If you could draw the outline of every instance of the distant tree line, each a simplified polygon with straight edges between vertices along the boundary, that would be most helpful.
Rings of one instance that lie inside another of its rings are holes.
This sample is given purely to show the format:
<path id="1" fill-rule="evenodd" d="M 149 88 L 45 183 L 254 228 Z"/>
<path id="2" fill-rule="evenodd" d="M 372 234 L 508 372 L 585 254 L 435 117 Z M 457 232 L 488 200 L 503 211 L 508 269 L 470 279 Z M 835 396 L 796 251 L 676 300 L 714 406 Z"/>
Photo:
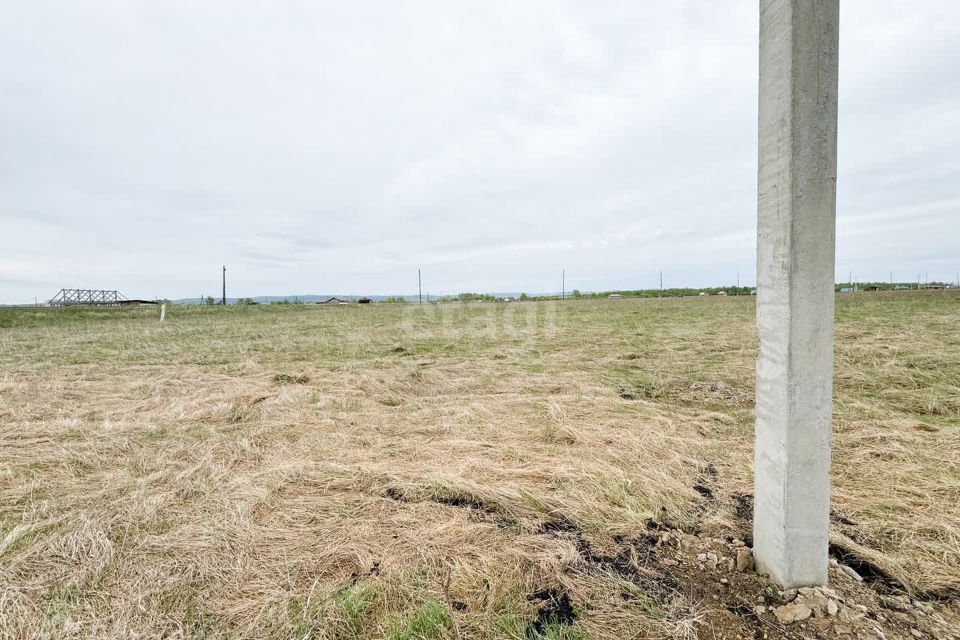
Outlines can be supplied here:
<path id="1" fill-rule="evenodd" d="M 717 287 L 692 288 L 690 287 L 658 289 L 624 289 L 593 292 L 584 292 L 578 289 L 574 289 L 563 296 L 555 294 L 533 295 L 522 293 L 515 297 L 509 296 L 498 296 L 487 293 L 463 292 L 454 295 L 434 296 L 427 303 L 476 302 L 498 302 L 559 299 L 563 297 L 570 299 L 586 299 L 607 298 L 612 295 L 634 298 L 683 297 L 706 295 L 748 296 L 756 293 L 755 287 L 747 286 L 721 286 Z M 960 284 L 935 281 L 926 283 L 908 282 L 843 282 L 835 284 L 835 290 L 839 292 L 847 290 L 870 291 L 905 290 L 931 288 L 951 288 Z M 381 299 L 377 302 L 392 304 L 407 304 L 411 300 L 402 296 L 390 296 Z M 299 297 L 291 299 L 272 300 L 269 304 L 280 305 L 305 304 Z M 236 300 L 237 304 L 257 304 L 257 300 L 250 298 L 241 298 Z M 207 296 L 202 303 L 209 305 L 215 305 L 221 303 L 212 296 Z"/>
<path id="2" fill-rule="evenodd" d="M 575 289 L 569 296 L 576 299 L 581 298 L 603 298 L 613 295 L 619 295 L 625 297 L 639 297 L 644 298 L 697 296 L 701 293 L 708 295 L 717 295 L 722 293 L 730 296 L 739 295 L 750 295 L 754 289 L 746 286 L 721 286 L 722 287 L 686 288 L 647 289 L 627 290 L 615 290 L 583 293 Z"/>
<path id="3" fill-rule="evenodd" d="M 870 291 L 905 290 L 913 290 L 927 288 L 950 288 L 954 284 L 936 281 L 931 282 L 862 282 L 850 283 L 852 282 L 837 283 L 834 290 L 839 291 L 846 289 L 866 290 Z"/>

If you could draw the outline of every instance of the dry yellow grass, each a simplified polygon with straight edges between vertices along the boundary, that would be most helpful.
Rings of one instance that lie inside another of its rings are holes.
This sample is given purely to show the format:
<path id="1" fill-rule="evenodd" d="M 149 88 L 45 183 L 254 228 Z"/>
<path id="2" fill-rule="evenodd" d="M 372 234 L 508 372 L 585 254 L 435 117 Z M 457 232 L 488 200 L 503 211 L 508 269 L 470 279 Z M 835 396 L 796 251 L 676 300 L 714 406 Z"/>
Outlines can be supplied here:
<path id="1" fill-rule="evenodd" d="M 155 310 L 0 310 L 0 637 L 415 638 L 570 638 L 696 637 L 706 605 L 680 590 L 658 590 L 656 576 L 636 581 L 584 556 L 610 554 L 654 525 L 719 536 L 747 536 L 751 480 L 753 377 L 756 350 L 752 298 L 428 306 L 172 308 L 162 328 Z M 834 482 L 836 552 L 868 561 L 920 596 L 954 598 L 960 584 L 960 295 L 842 295 L 838 300 Z M 558 593 L 572 603 L 576 624 L 531 624 Z"/>

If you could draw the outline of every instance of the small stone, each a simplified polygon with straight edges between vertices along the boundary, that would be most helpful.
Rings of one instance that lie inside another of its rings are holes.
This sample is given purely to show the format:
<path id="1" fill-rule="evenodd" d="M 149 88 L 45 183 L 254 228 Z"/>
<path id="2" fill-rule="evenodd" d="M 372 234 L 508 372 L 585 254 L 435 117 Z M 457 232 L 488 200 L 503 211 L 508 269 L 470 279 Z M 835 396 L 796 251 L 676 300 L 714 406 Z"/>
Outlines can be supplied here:
<path id="1" fill-rule="evenodd" d="M 701 553 L 697 555 L 696 560 L 701 563 L 705 563 L 707 560 L 707 554 L 705 553 Z"/>
<path id="2" fill-rule="evenodd" d="M 840 610 L 838 617 L 842 622 L 849 623 L 854 623 L 864 618 L 865 614 L 859 612 L 855 612 L 853 609 L 845 608 Z"/>
<path id="3" fill-rule="evenodd" d="M 721 583 L 719 584 L 727 585 L 729 584 L 729 580 L 726 578 L 720 578 L 719 582 Z"/>
<path id="4" fill-rule="evenodd" d="M 886 637 L 882 630 L 878 627 L 874 627 L 873 630 L 875 635 L 881 640 L 886 640 Z"/>
<path id="5" fill-rule="evenodd" d="M 810 607 L 800 603 L 789 604 L 778 607 L 774 610 L 774 614 L 781 624 L 789 624 L 801 621 L 811 617 L 813 613 Z"/>
<path id="6" fill-rule="evenodd" d="M 750 549 L 744 547 L 737 549 L 736 558 L 736 570 L 740 572 L 746 572 L 752 570 L 754 567 L 754 560 L 752 552 Z"/>
<path id="7" fill-rule="evenodd" d="M 664 558 L 659 561 L 661 565 L 668 566 L 676 566 L 680 563 L 677 560 L 668 558 Z"/>
<path id="8" fill-rule="evenodd" d="M 826 612 L 828 616 L 835 616 L 838 612 L 839 608 L 836 602 L 832 599 L 828 599 L 826 606 Z"/>
<path id="9" fill-rule="evenodd" d="M 705 555 L 707 556 L 706 565 L 708 569 L 712 570 L 716 570 L 718 565 L 719 557 L 714 552 L 709 552 Z"/>
<path id="10" fill-rule="evenodd" d="M 830 562 L 829 560 L 831 566 L 837 566 L 839 563 L 837 559 L 835 558 L 830 558 Z"/>
<path id="11" fill-rule="evenodd" d="M 910 608 L 901 600 L 892 596 L 880 596 L 879 598 L 881 606 L 885 609 L 889 609 L 892 611 L 910 611 Z"/>
<path id="12" fill-rule="evenodd" d="M 754 612 L 758 617 L 767 611 L 766 607 L 762 605 L 758 605 L 754 607 Z"/>
<path id="13" fill-rule="evenodd" d="M 798 601 L 810 607 L 813 611 L 815 617 L 819 618 L 823 616 L 825 612 L 830 599 L 817 589 L 808 587 L 798 588 Z"/>
<path id="14" fill-rule="evenodd" d="M 836 591 L 829 587 L 824 586 L 817 588 L 820 593 L 829 598 L 836 599 L 834 600 L 842 601 L 842 599 Z"/>
<path id="15" fill-rule="evenodd" d="M 911 635 L 916 638 L 922 638 L 922 633 L 918 630 L 914 628 L 911 628 L 910 631 Z"/>
<path id="16" fill-rule="evenodd" d="M 841 564 L 840 567 L 841 571 L 853 579 L 859 582 L 863 582 L 863 578 L 852 568 L 846 565 Z"/>

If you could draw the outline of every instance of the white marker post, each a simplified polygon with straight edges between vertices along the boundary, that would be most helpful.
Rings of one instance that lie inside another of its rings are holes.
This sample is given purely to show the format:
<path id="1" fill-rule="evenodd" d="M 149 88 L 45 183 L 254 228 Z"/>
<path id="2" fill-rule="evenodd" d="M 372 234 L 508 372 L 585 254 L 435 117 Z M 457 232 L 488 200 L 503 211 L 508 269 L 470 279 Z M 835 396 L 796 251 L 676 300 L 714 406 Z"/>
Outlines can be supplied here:
<path id="1" fill-rule="evenodd" d="M 786 588 L 827 583 L 832 413 L 838 52 L 839 0 L 760 0 L 760 29 L 757 322 L 760 340 L 757 374 L 755 469 L 754 553 L 758 569 Z"/>
<path id="2" fill-rule="evenodd" d="M 160 323 L 163 324 L 165 320 L 165 314 L 166 306 L 165 304 L 161 304 L 160 313 Z"/>

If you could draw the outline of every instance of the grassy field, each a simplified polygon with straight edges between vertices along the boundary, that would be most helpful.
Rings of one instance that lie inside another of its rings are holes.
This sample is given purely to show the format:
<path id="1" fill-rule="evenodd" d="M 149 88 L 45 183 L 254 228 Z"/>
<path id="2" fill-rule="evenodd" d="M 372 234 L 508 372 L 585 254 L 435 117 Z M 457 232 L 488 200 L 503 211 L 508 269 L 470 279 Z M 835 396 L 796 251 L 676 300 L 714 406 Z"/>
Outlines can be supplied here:
<path id="1" fill-rule="evenodd" d="M 749 540 L 756 338 L 752 297 L 458 305 L 172 307 L 160 327 L 157 309 L 0 309 L 0 637 L 413 638 L 555 638 L 706 637 L 711 606 L 680 579 L 669 581 L 637 558 L 637 542 L 652 532 Z M 834 552 L 918 597 L 954 603 L 960 588 L 960 294 L 907 292 L 838 296 L 833 464 Z"/>

